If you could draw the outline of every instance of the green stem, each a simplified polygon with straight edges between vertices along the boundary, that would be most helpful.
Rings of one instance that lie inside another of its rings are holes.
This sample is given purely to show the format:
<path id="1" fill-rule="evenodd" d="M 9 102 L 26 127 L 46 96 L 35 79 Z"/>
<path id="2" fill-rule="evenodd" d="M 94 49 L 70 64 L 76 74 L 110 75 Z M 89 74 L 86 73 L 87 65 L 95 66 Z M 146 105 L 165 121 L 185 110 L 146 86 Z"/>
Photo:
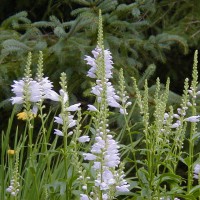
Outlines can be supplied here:
<path id="1" fill-rule="evenodd" d="M 132 137 L 131 132 L 131 128 L 129 126 L 129 121 L 132 115 L 134 109 L 137 103 L 136 101 L 135 101 L 132 107 L 128 117 L 126 119 L 126 116 L 124 116 L 126 127 L 125 125 L 125 129 L 129 132 L 128 133 L 130 140 L 132 148 L 131 147 L 131 152 L 132 152 L 135 164 L 136 172 L 137 170 L 137 168 L 136 155 L 134 150 L 135 148 Z"/>
<path id="2" fill-rule="evenodd" d="M 65 132 L 64 135 L 64 160 L 65 172 L 66 186 L 66 200 L 70 200 L 69 196 L 68 185 L 68 172 L 67 157 L 67 152 L 68 154 L 67 149 L 67 132 Z"/>
<path id="3" fill-rule="evenodd" d="M 39 106 L 40 112 L 40 116 L 42 124 L 42 131 L 44 139 L 44 150 L 46 154 L 47 165 L 47 169 L 48 175 L 50 178 L 50 183 L 52 179 L 51 173 L 51 169 L 49 155 L 47 152 L 48 152 L 47 144 L 46 131 L 44 119 L 44 117 L 42 103 L 42 101 Z"/>
<path id="4" fill-rule="evenodd" d="M 195 134 L 196 128 L 196 123 L 192 122 L 191 123 L 191 128 L 189 142 L 189 155 L 188 172 L 188 178 L 187 191 L 188 193 L 191 189 L 193 181 L 193 167 L 194 151 L 194 142 L 193 135 Z M 196 109 L 194 105 L 195 105 L 195 99 L 192 99 L 192 116 L 195 116 L 196 114 Z"/>

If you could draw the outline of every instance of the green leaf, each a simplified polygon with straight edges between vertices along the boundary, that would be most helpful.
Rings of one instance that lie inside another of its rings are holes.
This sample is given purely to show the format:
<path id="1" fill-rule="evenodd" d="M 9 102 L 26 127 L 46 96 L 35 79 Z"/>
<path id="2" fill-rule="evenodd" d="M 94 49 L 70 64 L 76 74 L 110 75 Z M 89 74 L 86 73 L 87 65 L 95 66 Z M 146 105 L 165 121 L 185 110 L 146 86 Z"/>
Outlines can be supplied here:
<path id="1" fill-rule="evenodd" d="M 138 175 L 139 180 L 141 181 L 143 186 L 145 186 L 149 185 L 148 178 L 148 173 L 144 168 L 140 168 L 137 173 Z"/>
<path id="2" fill-rule="evenodd" d="M 200 132 L 198 132 L 192 136 L 192 140 L 195 140 L 200 137 Z"/>
<path id="3" fill-rule="evenodd" d="M 194 187 L 189 191 L 189 194 L 191 194 L 196 197 L 199 197 L 200 195 L 200 185 L 198 185 Z"/>
<path id="4" fill-rule="evenodd" d="M 162 174 L 158 177 L 157 176 L 156 179 L 158 178 L 159 181 L 158 185 L 159 184 L 160 184 L 165 181 L 168 182 L 175 182 L 180 183 L 182 180 L 181 176 L 176 175 L 171 173 L 166 173 Z"/>

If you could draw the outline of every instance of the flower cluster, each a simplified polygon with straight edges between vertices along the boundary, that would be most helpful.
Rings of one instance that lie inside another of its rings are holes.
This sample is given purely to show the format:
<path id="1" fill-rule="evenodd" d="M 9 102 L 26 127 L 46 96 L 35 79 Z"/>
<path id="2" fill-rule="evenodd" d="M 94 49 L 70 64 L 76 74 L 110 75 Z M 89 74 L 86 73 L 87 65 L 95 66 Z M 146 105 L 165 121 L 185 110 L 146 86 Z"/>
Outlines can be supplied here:
<path id="1" fill-rule="evenodd" d="M 19 175 L 18 171 L 19 161 L 19 147 L 16 151 L 16 156 L 14 169 L 11 181 L 10 182 L 10 186 L 5 190 L 13 196 L 17 196 L 17 195 L 19 191 L 20 184 L 19 183 Z M 13 149 L 12 151 L 14 151 Z"/>
<path id="2" fill-rule="evenodd" d="M 20 187 L 19 181 L 18 183 L 15 179 L 11 179 L 10 184 L 10 186 L 5 190 L 8 192 L 13 196 L 17 196 L 17 195 L 19 191 L 19 185 Z"/>
<path id="3" fill-rule="evenodd" d="M 112 65 L 113 63 L 111 54 L 109 50 L 104 50 L 103 43 L 102 25 L 101 16 L 100 17 L 98 39 L 98 43 L 96 48 L 92 52 L 93 58 L 87 55 L 85 59 L 91 67 L 87 75 L 91 78 L 95 78 L 96 80 L 95 84 L 92 88 L 91 93 L 97 96 L 96 98 L 98 106 L 88 105 L 88 110 L 95 112 L 93 118 L 94 122 L 95 134 L 95 140 L 93 145 L 92 145 L 89 153 L 83 153 L 84 160 L 91 161 L 92 163 L 92 167 L 95 172 L 95 176 L 94 185 L 92 190 L 89 195 L 87 190 L 87 194 L 81 194 L 81 200 L 89 200 L 93 199 L 97 200 L 101 199 L 103 200 L 114 199 L 116 191 L 123 192 L 128 192 L 129 185 L 124 178 L 124 174 L 123 169 L 120 164 L 119 149 L 119 145 L 114 139 L 108 127 L 109 127 L 108 121 L 109 111 L 108 106 L 112 107 L 119 108 L 122 114 L 126 114 L 126 107 L 131 104 L 127 102 L 128 98 L 127 94 L 121 94 L 121 96 L 116 93 L 114 88 L 109 79 L 113 77 L 112 70 L 113 66 Z M 123 105 L 120 105 L 120 100 Z M 123 89 L 120 91 L 124 91 L 124 87 Z"/>
<path id="4" fill-rule="evenodd" d="M 61 136 L 64 136 L 64 132 L 65 132 L 69 135 L 71 135 L 74 133 L 71 131 L 68 132 L 68 128 L 71 128 L 75 126 L 76 124 L 76 120 L 74 119 L 74 115 L 71 114 L 71 112 L 74 112 L 80 110 L 80 106 L 81 104 L 79 103 L 69 106 L 69 99 L 68 94 L 66 90 L 66 75 L 67 74 L 63 73 L 61 75 L 61 82 L 60 82 L 62 89 L 58 92 L 60 93 L 59 98 L 60 103 L 61 101 L 61 113 L 57 116 L 54 118 L 56 123 L 62 125 L 62 131 L 58 129 L 55 129 L 54 134 Z"/>
<path id="5" fill-rule="evenodd" d="M 14 85 L 11 85 L 12 89 L 12 92 L 16 95 L 10 99 L 13 105 L 14 104 L 24 104 L 28 103 L 33 104 L 33 107 L 32 112 L 37 115 L 37 108 L 36 103 L 41 102 L 45 99 L 49 99 L 55 101 L 59 101 L 59 95 L 52 89 L 53 87 L 52 82 L 47 78 L 49 77 L 43 77 L 42 70 L 42 64 L 41 62 L 39 63 L 37 76 L 34 81 L 32 77 L 30 68 L 31 62 L 31 56 L 30 52 L 29 54 L 25 71 L 24 76 L 25 77 L 18 81 L 14 80 Z M 40 52 L 40 56 L 39 61 L 41 61 L 42 57 L 42 52 Z"/>
<path id="6" fill-rule="evenodd" d="M 97 96 L 97 101 L 101 103 L 102 97 L 103 85 L 107 86 L 106 87 L 106 99 L 109 106 L 112 107 L 119 108 L 121 114 L 127 114 L 125 108 L 118 102 L 122 101 L 123 104 L 126 104 L 126 107 L 132 104 L 130 102 L 126 102 L 128 98 L 129 97 L 123 94 L 123 98 L 120 98 L 120 96 L 116 94 L 116 92 L 112 84 L 109 80 L 109 79 L 113 77 L 112 73 L 113 63 L 111 53 L 109 50 L 103 50 L 99 47 L 97 46 L 92 52 L 92 53 L 94 57 L 86 56 L 85 60 L 87 61 L 87 64 L 91 66 L 90 70 L 88 71 L 87 76 L 91 78 L 97 78 L 95 86 L 92 87 L 91 93 Z M 101 53 L 102 54 L 103 54 L 105 70 L 106 71 L 100 72 L 100 69 L 98 69 L 97 60 Z M 104 78 L 103 79 L 99 79 L 99 73 L 101 73 L 105 74 Z"/>
<path id="7" fill-rule="evenodd" d="M 97 174 L 97 178 L 95 181 L 95 186 L 99 187 L 101 191 L 105 191 L 110 189 L 110 187 L 114 185 L 117 191 L 124 192 L 130 191 L 128 189 L 129 185 L 127 183 L 124 179 L 124 174 L 121 174 L 114 170 L 120 164 L 120 160 L 119 153 L 118 151 L 119 147 L 116 142 L 113 138 L 112 135 L 106 135 L 106 139 L 104 139 L 102 134 L 100 131 L 95 138 L 95 142 L 92 147 L 91 149 L 91 153 L 83 153 L 84 159 L 85 160 L 92 160 L 94 161 L 93 168 L 96 172 Z"/>
<path id="8" fill-rule="evenodd" d="M 12 97 L 11 100 L 12 104 L 23 104 L 28 92 L 29 101 L 33 103 L 35 103 L 45 99 L 49 99 L 54 101 L 58 101 L 58 94 L 54 91 L 51 89 L 53 88 L 52 81 L 51 83 L 48 79 L 48 77 L 44 77 L 40 82 L 35 81 L 30 78 L 28 79 L 24 78 L 21 80 L 17 81 L 15 80 L 13 85 L 10 87 L 12 87 L 12 91 L 15 95 L 15 97 Z"/>

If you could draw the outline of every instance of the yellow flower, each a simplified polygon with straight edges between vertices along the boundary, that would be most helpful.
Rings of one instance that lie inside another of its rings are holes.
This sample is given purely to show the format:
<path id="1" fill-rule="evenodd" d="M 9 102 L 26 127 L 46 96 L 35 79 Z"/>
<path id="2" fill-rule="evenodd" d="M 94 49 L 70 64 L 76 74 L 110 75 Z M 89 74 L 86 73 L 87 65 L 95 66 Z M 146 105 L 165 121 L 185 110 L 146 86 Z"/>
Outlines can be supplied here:
<path id="1" fill-rule="evenodd" d="M 6 152 L 10 155 L 14 155 L 15 154 L 15 150 L 12 150 L 10 149 Z"/>
<path id="2" fill-rule="evenodd" d="M 21 112 L 17 114 L 17 117 L 20 121 L 20 119 L 23 120 L 27 120 L 29 116 L 30 120 L 31 119 L 35 117 L 36 117 L 36 115 L 32 113 L 31 112 L 28 116 L 27 112 Z"/>

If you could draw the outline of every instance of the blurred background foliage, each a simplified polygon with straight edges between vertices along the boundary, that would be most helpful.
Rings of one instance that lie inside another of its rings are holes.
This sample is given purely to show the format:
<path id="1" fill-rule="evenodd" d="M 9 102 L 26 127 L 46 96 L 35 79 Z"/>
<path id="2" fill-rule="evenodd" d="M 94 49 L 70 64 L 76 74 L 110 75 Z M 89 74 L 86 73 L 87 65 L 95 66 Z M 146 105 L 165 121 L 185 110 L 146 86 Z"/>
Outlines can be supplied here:
<path id="1" fill-rule="evenodd" d="M 0 52 L 0 90 L 1 94 L 0 99 L 0 108 L 3 113 L 11 108 L 10 103 L 8 99 L 12 96 L 10 86 L 14 79 L 18 79 L 22 78 L 27 54 L 30 50 L 33 54 L 33 71 L 35 70 L 38 56 L 38 50 L 44 51 L 44 67 L 45 75 L 49 77 L 54 82 L 55 88 L 58 92 L 59 86 L 59 78 L 61 72 L 66 72 L 68 76 L 68 88 L 73 100 L 85 102 L 89 95 L 91 80 L 86 77 L 86 73 L 89 68 L 84 61 L 84 55 L 91 55 L 91 50 L 95 48 L 96 42 L 98 23 L 98 10 L 101 9 L 103 15 L 105 47 L 110 49 L 112 53 L 115 66 L 115 74 L 114 83 L 117 84 L 118 79 L 118 69 L 123 68 L 129 94 L 134 97 L 131 77 L 134 76 L 138 81 L 139 87 L 142 91 L 145 78 L 149 79 L 152 86 L 150 91 L 154 92 L 155 77 L 160 77 L 163 84 L 168 76 L 171 78 L 171 91 L 169 100 L 172 103 L 179 103 L 185 77 L 190 77 L 193 60 L 194 49 L 198 49 L 200 42 L 200 0 L 86 0 L 59 0 L 55 1 L 51 0 L 20 0 L 16 1 L 10 0 L 2 0 L 0 8 Z M 5 116 L 1 115 L 1 121 L 5 120 Z"/>

